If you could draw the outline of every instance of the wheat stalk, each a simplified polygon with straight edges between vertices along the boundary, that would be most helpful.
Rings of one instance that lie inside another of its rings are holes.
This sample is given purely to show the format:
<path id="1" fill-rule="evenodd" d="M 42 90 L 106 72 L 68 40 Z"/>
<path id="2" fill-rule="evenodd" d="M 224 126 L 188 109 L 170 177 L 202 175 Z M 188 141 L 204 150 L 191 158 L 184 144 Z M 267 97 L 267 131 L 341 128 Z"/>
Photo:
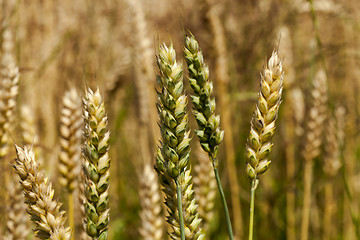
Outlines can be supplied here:
<path id="1" fill-rule="evenodd" d="M 250 221 L 249 228 L 249 240 L 253 240 L 253 227 L 254 205 L 255 191 L 259 182 L 258 177 L 268 170 L 271 162 L 268 158 L 268 156 L 271 151 L 273 145 L 271 141 L 275 131 L 275 122 L 277 118 L 279 107 L 281 102 L 281 98 L 283 85 L 283 73 L 282 63 L 276 51 L 275 50 L 266 65 L 261 76 L 260 90 L 256 107 L 251 122 L 251 128 L 246 148 L 247 162 L 246 167 L 246 171 L 251 183 Z"/>
<path id="2" fill-rule="evenodd" d="M 89 88 L 85 91 L 85 96 L 83 100 L 84 108 L 84 117 L 85 121 L 83 154 L 85 159 L 84 167 L 85 171 L 85 193 L 86 199 L 85 204 L 85 208 L 87 216 L 86 221 L 86 231 L 88 235 L 97 240 L 106 240 L 108 236 L 109 210 L 109 176 L 110 158 L 108 153 L 110 133 L 107 129 L 107 122 L 108 120 L 103 100 L 98 88 L 95 93 Z"/>
<path id="3" fill-rule="evenodd" d="M 47 179 L 43 171 L 39 171 L 39 167 L 35 160 L 35 155 L 33 150 L 26 147 L 22 149 L 16 145 L 16 150 L 17 158 L 13 167 L 20 178 L 20 182 L 25 198 L 25 202 L 28 206 L 27 211 L 35 225 L 34 231 L 39 239 L 69 240 L 71 235 L 70 227 L 69 229 L 64 226 L 65 222 L 65 211 L 60 211 L 61 203 L 53 199 L 54 191 L 51 184 Z"/>
<path id="4" fill-rule="evenodd" d="M 209 229 L 209 224 L 214 218 L 215 199 L 217 191 L 217 185 L 211 162 L 209 160 L 208 154 L 201 149 L 198 143 L 198 147 L 195 152 L 196 158 L 199 163 L 194 166 L 194 175 L 193 179 L 195 191 L 196 198 L 198 202 L 199 207 L 198 208 L 199 215 L 203 220 L 202 227 L 206 233 Z"/>
<path id="5" fill-rule="evenodd" d="M 312 172 L 313 159 L 320 154 L 320 146 L 322 142 L 321 136 L 324 128 L 323 124 L 326 118 L 327 104 L 327 82 L 326 75 L 324 70 L 319 70 L 316 75 L 313 82 L 313 88 L 311 92 L 311 106 L 308 113 L 308 117 L 306 123 L 306 130 L 305 145 L 303 151 L 303 156 L 305 161 L 304 170 L 304 193 L 302 213 L 301 232 L 301 240 L 308 240 L 309 218 L 310 218 L 311 196 Z"/>
<path id="6" fill-rule="evenodd" d="M 163 223 L 163 218 L 161 215 L 161 202 L 162 198 L 160 194 L 160 189 L 156 173 L 149 164 L 144 166 L 144 170 L 142 175 L 140 179 L 140 199 L 142 210 L 140 214 L 142 225 L 139 231 L 142 239 L 147 240 L 159 240 L 163 239 L 163 232 L 164 228 Z"/>
<path id="7" fill-rule="evenodd" d="M 182 65 L 176 62 L 176 53 L 172 45 L 168 48 L 165 44 L 159 48 L 159 53 L 157 57 L 157 63 L 161 74 L 156 78 L 161 90 L 158 94 L 158 101 L 157 105 L 160 121 L 159 123 L 162 137 L 161 144 L 157 151 L 156 160 L 156 169 L 164 192 L 166 196 L 166 204 L 169 209 L 168 221 L 171 225 L 173 229 L 171 235 L 173 239 L 201 239 L 204 237 L 199 226 L 200 220 L 196 211 L 196 205 L 189 204 L 196 202 L 191 199 L 195 196 L 190 193 L 192 184 L 187 182 L 183 184 L 185 176 L 185 170 L 189 163 L 190 145 L 190 133 L 187 129 L 188 121 L 188 114 L 186 113 L 187 99 L 183 92 L 183 84 Z M 191 217 L 184 217 L 189 213 Z"/>
<path id="8" fill-rule="evenodd" d="M 324 188 L 325 190 L 324 202 L 323 233 L 322 239 L 326 240 L 331 238 L 334 233 L 333 216 L 335 212 L 336 206 L 336 201 L 333 195 L 333 179 L 337 174 L 341 166 L 340 154 L 340 150 L 342 139 L 342 133 L 343 129 L 340 129 L 342 126 L 336 122 L 343 121 L 343 117 L 341 111 L 341 107 L 336 110 L 336 115 L 335 117 L 331 115 L 328 117 L 327 124 L 325 131 L 325 138 L 326 142 L 325 147 L 325 157 L 324 161 L 323 170 L 327 177 L 327 181 Z"/>

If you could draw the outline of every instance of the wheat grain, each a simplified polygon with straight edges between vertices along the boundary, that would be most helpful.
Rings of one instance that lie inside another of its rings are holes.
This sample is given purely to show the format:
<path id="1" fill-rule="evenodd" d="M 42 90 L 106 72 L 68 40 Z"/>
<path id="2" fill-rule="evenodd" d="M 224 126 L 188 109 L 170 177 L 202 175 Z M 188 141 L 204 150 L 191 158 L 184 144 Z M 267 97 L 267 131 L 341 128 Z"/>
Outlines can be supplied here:
<path id="1" fill-rule="evenodd" d="M 85 194 L 86 198 L 85 205 L 85 210 L 87 215 L 86 222 L 86 230 L 88 235 L 97 240 L 106 240 L 108 236 L 109 210 L 109 178 L 110 158 L 108 153 L 110 133 L 107 129 L 107 115 L 102 97 L 98 88 L 95 93 L 89 88 L 85 91 L 85 96 L 83 100 L 84 108 L 84 117 L 85 121 L 83 154 L 86 161 L 85 160 L 84 166 L 86 179 L 85 180 Z"/>
<path id="2" fill-rule="evenodd" d="M 162 198 L 160 194 L 160 189 L 156 173 L 149 164 L 144 166 L 144 170 L 142 175 L 140 179 L 140 199 L 142 210 L 140 214 L 142 225 L 139 231 L 142 239 L 147 240 L 159 240 L 163 239 L 163 233 L 164 229 L 163 222 L 163 218 L 161 215 L 161 209 L 162 211 L 161 202 Z"/>
<path id="3" fill-rule="evenodd" d="M 17 158 L 14 165 L 15 172 L 19 175 L 21 187 L 25 197 L 25 202 L 28 206 L 27 211 L 35 225 L 34 231 L 39 239 L 64 239 L 69 240 L 71 235 L 70 228 L 64 227 L 65 221 L 65 211 L 60 211 L 61 203 L 53 199 L 54 191 L 51 184 L 47 179 L 44 172 L 39 171 L 39 167 L 35 160 L 34 150 L 25 147 L 22 149 L 16 145 L 16 150 Z"/>

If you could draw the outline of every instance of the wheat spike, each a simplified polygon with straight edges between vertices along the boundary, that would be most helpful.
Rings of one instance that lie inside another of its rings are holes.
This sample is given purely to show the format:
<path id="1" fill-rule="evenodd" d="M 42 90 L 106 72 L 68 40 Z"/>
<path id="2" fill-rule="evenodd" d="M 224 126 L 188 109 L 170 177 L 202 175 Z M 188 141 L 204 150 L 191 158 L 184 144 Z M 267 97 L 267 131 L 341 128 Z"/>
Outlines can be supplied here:
<path id="1" fill-rule="evenodd" d="M 265 172 L 269 167 L 271 162 L 267 157 L 272 148 L 271 138 L 273 137 L 275 130 L 275 122 L 277 118 L 279 106 L 280 107 L 283 84 L 283 72 L 282 63 L 276 51 L 274 51 L 266 66 L 265 66 L 261 77 L 260 92 L 259 92 L 257 105 L 251 121 L 251 128 L 246 149 L 246 153 L 248 160 L 246 169 L 248 176 L 251 180 L 257 179 L 259 175 Z"/>
<path id="2" fill-rule="evenodd" d="M 8 216 L 7 223 L 7 229 L 5 237 L 4 235 L 4 240 L 26 240 L 30 232 L 30 229 L 28 225 L 28 217 L 26 214 L 26 206 L 24 203 L 24 198 L 22 192 L 20 188 L 17 184 L 16 178 L 13 178 L 8 184 L 7 188 L 9 197 L 9 201 L 7 215 Z"/>
<path id="3" fill-rule="evenodd" d="M 16 98 L 18 94 L 18 84 L 20 76 L 18 68 L 16 65 L 15 60 L 13 54 L 13 43 L 12 34 L 10 30 L 6 29 L 3 34 L 2 53 L 0 70 L 1 68 L 1 83 L 0 94 L 1 98 L 0 105 L 0 158 L 3 158 L 8 152 L 8 142 L 9 138 L 7 132 L 11 129 L 12 125 L 16 103 Z"/>
<path id="4" fill-rule="evenodd" d="M 78 93 L 75 88 L 70 88 L 72 89 L 66 92 L 63 98 L 63 107 L 61 111 L 61 115 L 60 120 L 61 121 L 60 132 L 61 137 L 60 139 L 61 151 L 59 157 L 59 170 L 61 175 L 60 182 L 62 186 L 66 187 L 69 193 L 73 192 L 73 191 L 76 186 L 76 182 L 79 174 L 81 161 L 81 148 L 82 126 L 83 122 L 82 118 L 81 103 L 81 99 Z"/>
<path id="5" fill-rule="evenodd" d="M 178 176 L 179 185 L 181 185 L 182 193 L 182 199 L 184 216 L 185 226 L 185 240 L 197 240 L 204 239 L 205 236 L 200 225 L 201 221 L 202 221 L 197 212 L 198 205 L 196 203 L 193 187 L 191 172 L 188 168 Z M 160 184 L 164 187 L 163 191 L 166 195 L 166 201 L 165 203 L 168 208 L 169 214 L 167 221 L 171 226 L 174 232 L 169 233 L 171 238 L 175 240 L 180 240 L 180 230 L 178 210 L 177 205 L 177 201 L 176 186 L 174 181 L 169 177 L 164 176 L 166 175 L 160 175 Z"/>
<path id="6" fill-rule="evenodd" d="M 183 84 L 182 65 L 176 62 L 176 53 L 172 45 L 168 48 L 165 44 L 159 48 L 159 54 L 157 57 L 157 61 L 160 72 L 160 76 L 156 77 L 161 90 L 158 94 L 158 101 L 157 105 L 160 121 L 159 123 L 162 137 L 161 145 L 157 150 L 156 163 L 155 167 L 158 173 L 159 179 L 166 197 L 166 204 L 169 210 L 169 214 L 166 219 L 172 227 L 173 231 L 170 235 L 174 239 L 180 239 L 180 222 L 177 200 L 177 188 L 181 188 L 184 220 L 185 236 L 186 239 L 203 239 L 204 236 L 199 225 L 201 221 L 198 216 L 194 196 L 192 193 L 192 182 L 189 169 L 185 174 L 189 161 L 190 149 L 190 133 L 187 129 L 188 121 L 188 114 L 186 113 L 187 99 L 183 92 Z"/>
<path id="7" fill-rule="evenodd" d="M 304 157 L 305 161 L 311 161 L 320 154 L 320 146 L 322 141 L 321 136 L 323 132 L 324 128 L 323 124 L 327 116 L 327 81 L 326 74 L 324 70 L 319 70 L 317 73 L 313 82 L 313 89 L 311 93 L 312 102 L 308 113 L 308 121 L 306 121 L 306 133 L 305 146 L 303 152 Z"/>
<path id="8" fill-rule="evenodd" d="M 108 236 L 109 210 L 109 178 L 110 158 L 108 153 L 110 133 L 107 129 L 107 122 L 108 120 L 103 100 L 98 88 L 94 93 L 89 87 L 85 92 L 85 96 L 83 100 L 84 108 L 85 127 L 84 132 L 84 142 L 83 153 L 85 160 L 84 166 L 85 172 L 85 194 L 86 198 L 85 205 L 85 210 L 87 215 L 86 222 L 86 231 L 88 235 L 97 240 L 106 240 Z"/>
<path id="9" fill-rule="evenodd" d="M 26 147 L 22 149 L 16 145 L 16 150 L 17 158 L 13 167 L 20 178 L 20 182 L 25 198 L 25 202 L 28 206 L 27 211 L 35 225 L 34 231 L 39 239 L 54 239 L 61 240 L 59 239 L 70 240 L 70 234 L 71 236 L 70 228 L 64 227 L 65 221 L 65 211 L 60 211 L 61 203 L 53 199 L 54 191 L 51 184 L 45 176 L 44 171 L 39 171 L 39 167 L 35 160 L 35 155 L 33 150 Z"/>
<path id="10" fill-rule="evenodd" d="M 224 137 L 224 131 L 220 130 L 220 116 L 215 114 L 215 98 L 211 97 L 213 90 L 213 83 L 209 79 L 209 70 L 207 65 L 204 61 L 202 53 L 198 43 L 193 35 L 186 37 L 186 42 L 184 50 L 189 72 L 189 81 L 194 93 L 191 97 L 194 108 L 193 112 L 199 127 L 199 130 L 195 131 L 200 141 L 202 148 L 208 153 L 215 168 L 218 166 L 218 161 L 216 158 L 218 146 L 222 141 Z"/>
<path id="11" fill-rule="evenodd" d="M 159 240 L 163 239 L 163 232 L 164 228 L 163 223 L 163 218 L 161 215 L 161 202 L 162 198 L 160 194 L 160 189 L 156 173 L 149 164 L 145 165 L 143 173 L 140 179 L 140 199 L 142 210 L 140 214 L 142 225 L 139 231 L 142 239 L 147 240 Z"/>
<path id="12" fill-rule="evenodd" d="M 206 233 L 209 228 L 209 224 L 212 220 L 214 216 L 215 199 L 217 192 L 217 185 L 214 174 L 212 165 L 208 158 L 208 154 L 202 150 L 199 145 L 196 151 L 196 157 L 198 161 L 198 164 L 194 166 L 194 173 L 195 173 L 193 178 L 196 198 L 198 202 L 199 207 L 198 208 L 199 215 L 203 221 L 202 227 Z"/>
<path id="13" fill-rule="evenodd" d="M 316 75 L 313 82 L 313 88 L 311 92 L 312 102 L 308 114 L 308 118 L 306 122 L 306 129 L 305 144 L 303 152 L 303 156 L 305 161 L 304 172 L 304 194 L 302 214 L 301 233 L 301 240 L 308 240 L 308 233 L 310 216 L 311 196 L 312 173 L 312 169 L 313 159 L 320 154 L 320 146 L 322 142 L 322 135 L 324 128 L 323 124 L 327 116 L 327 81 L 326 74 L 324 70 L 319 70 Z"/>
<path id="14" fill-rule="evenodd" d="M 78 199 L 79 201 L 81 218 L 83 219 L 82 226 L 82 230 L 80 233 L 80 239 L 83 240 L 91 240 L 92 238 L 87 234 L 86 229 L 86 212 L 85 207 L 86 203 L 85 188 L 85 183 L 84 185 L 85 180 L 85 176 L 84 169 L 81 169 L 78 181 L 79 181 L 78 188 Z M 84 162 L 84 159 L 81 161 Z M 81 164 L 84 165 L 84 164 L 85 163 Z"/>

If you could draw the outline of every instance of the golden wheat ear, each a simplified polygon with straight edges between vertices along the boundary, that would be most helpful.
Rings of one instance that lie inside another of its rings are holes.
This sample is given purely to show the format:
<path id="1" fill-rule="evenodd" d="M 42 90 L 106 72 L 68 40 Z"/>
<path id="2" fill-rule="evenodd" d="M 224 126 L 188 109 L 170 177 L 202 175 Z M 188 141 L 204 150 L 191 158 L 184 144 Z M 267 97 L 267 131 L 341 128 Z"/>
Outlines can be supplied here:
<path id="1" fill-rule="evenodd" d="M 273 144 L 271 141 L 275 131 L 275 122 L 277 118 L 282 96 L 283 80 L 284 70 L 283 72 L 282 62 L 279 57 L 277 51 L 273 51 L 272 55 L 265 66 L 261 75 L 260 90 L 258 94 L 258 101 L 251 122 L 251 127 L 249 136 L 247 141 L 246 152 L 247 159 L 246 170 L 248 177 L 251 182 L 250 220 L 249 221 L 249 240 L 253 239 L 254 210 L 255 192 L 259 182 L 259 176 L 267 171 L 271 162 L 268 158 L 268 156 L 272 149 Z"/>
<path id="2" fill-rule="evenodd" d="M 31 219 L 35 225 L 34 232 L 36 233 L 36 237 L 40 239 L 44 239 L 70 240 L 71 234 L 70 228 L 65 227 L 65 211 L 61 211 L 60 208 L 62 204 L 58 201 L 53 199 L 54 191 L 51 184 L 48 180 L 43 171 L 39 171 L 39 167 L 35 160 L 35 154 L 32 149 L 27 147 L 21 148 L 15 144 L 17 157 L 13 166 L 20 179 L 20 184 L 25 197 L 25 202 L 27 205 L 27 211 Z"/>
<path id="3" fill-rule="evenodd" d="M 161 240 L 163 239 L 164 226 L 163 221 L 161 201 L 162 199 L 160 192 L 160 188 L 155 170 L 148 164 L 146 164 L 140 179 L 140 190 L 139 188 L 140 201 L 142 209 L 140 215 L 142 225 L 139 231 L 142 239 Z"/>

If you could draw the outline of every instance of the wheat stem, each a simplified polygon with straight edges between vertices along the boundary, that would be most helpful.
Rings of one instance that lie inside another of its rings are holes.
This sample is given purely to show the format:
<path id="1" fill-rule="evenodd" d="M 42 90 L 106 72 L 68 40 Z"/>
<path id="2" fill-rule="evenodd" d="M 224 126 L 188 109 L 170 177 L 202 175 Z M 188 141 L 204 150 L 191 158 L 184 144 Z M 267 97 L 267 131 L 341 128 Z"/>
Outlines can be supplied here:
<path id="1" fill-rule="evenodd" d="M 302 214 L 301 235 L 301 240 L 307 240 L 308 238 L 308 232 L 310 216 L 311 199 L 311 195 L 312 175 L 313 169 L 312 165 L 312 161 L 307 161 L 305 162 L 304 171 L 304 190 L 303 205 Z"/>
<path id="2" fill-rule="evenodd" d="M 75 229 L 74 214 L 74 208 L 73 197 L 73 193 L 71 192 L 72 193 L 68 193 L 68 210 L 69 224 L 71 229 L 73 229 L 73 233 L 71 237 L 71 240 L 74 240 L 75 233 Z"/>
<path id="3" fill-rule="evenodd" d="M 255 199 L 255 191 L 257 187 L 258 183 L 258 179 L 253 179 L 251 185 L 251 191 L 250 208 L 249 226 L 249 240 L 252 240 L 253 238 L 253 234 L 254 216 L 254 211 L 255 203 L 254 205 Z"/>
<path id="4" fill-rule="evenodd" d="M 179 216 L 180 232 L 181 240 L 185 240 L 185 236 L 184 221 L 182 206 L 182 199 L 181 190 L 181 186 L 178 181 L 177 179 L 176 182 L 177 196 L 177 200 Z"/>
<path id="5" fill-rule="evenodd" d="M 222 188 L 221 182 L 219 177 L 218 168 L 215 168 L 215 165 L 214 168 L 214 172 L 217 184 L 221 199 L 223 207 L 226 220 L 228 233 L 229 237 L 230 240 L 232 240 L 234 239 L 233 234 L 231 222 L 230 216 L 228 208 L 226 201 L 224 192 Z"/>

